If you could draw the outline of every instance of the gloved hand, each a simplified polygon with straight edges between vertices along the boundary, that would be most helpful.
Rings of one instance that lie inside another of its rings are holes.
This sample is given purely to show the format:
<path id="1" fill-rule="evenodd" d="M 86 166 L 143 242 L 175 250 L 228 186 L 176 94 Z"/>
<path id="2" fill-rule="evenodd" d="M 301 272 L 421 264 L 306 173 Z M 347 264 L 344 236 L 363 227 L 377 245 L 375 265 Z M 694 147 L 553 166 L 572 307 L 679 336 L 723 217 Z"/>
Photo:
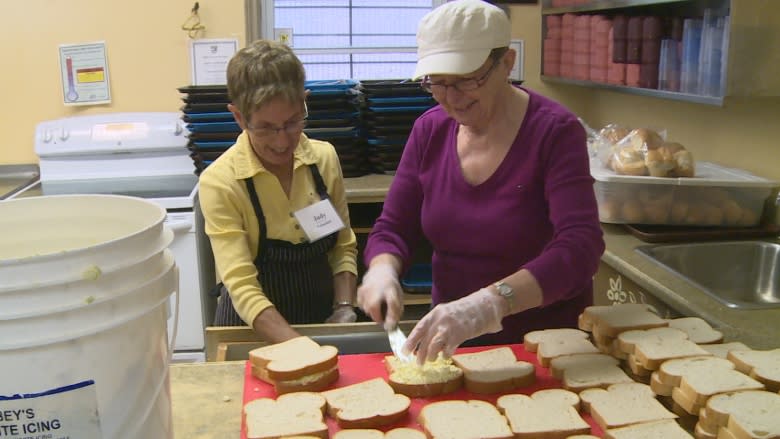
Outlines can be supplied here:
<path id="1" fill-rule="evenodd" d="M 325 323 L 351 323 L 357 321 L 357 316 L 354 310 L 351 306 L 340 306 L 335 308 L 331 316 L 326 319 Z"/>
<path id="2" fill-rule="evenodd" d="M 501 321 L 507 311 L 505 299 L 487 289 L 483 288 L 467 296 L 452 302 L 439 304 L 418 322 L 410 334 L 403 348 L 404 352 L 413 352 L 416 346 L 417 362 L 421 365 L 426 361 L 433 361 L 441 351 L 446 358 L 451 356 L 459 345 L 469 339 L 488 333 L 494 333 L 502 330 Z"/>
<path id="3" fill-rule="evenodd" d="M 384 328 L 388 330 L 393 329 L 401 318 L 403 312 L 402 291 L 397 273 L 391 264 L 373 264 L 364 275 L 361 284 L 357 290 L 357 303 L 372 320 L 379 323 L 384 322 Z M 383 304 L 387 305 L 383 316 Z"/>

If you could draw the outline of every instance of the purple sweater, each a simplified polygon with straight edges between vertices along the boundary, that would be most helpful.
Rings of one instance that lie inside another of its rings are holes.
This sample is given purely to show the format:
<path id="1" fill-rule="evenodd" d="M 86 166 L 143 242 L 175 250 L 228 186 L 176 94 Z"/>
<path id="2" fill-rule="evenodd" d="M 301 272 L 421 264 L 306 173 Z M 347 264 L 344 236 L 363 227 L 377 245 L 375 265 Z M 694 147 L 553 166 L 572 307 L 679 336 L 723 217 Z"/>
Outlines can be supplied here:
<path id="1" fill-rule="evenodd" d="M 592 304 L 592 280 L 604 247 L 590 171 L 585 131 L 574 115 L 561 105 L 539 94 L 523 88 L 530 96 L 527 113 L 512 147 L 493 175 L 480 185 L 472 186 L 463 178 L 456 150 L 457 123 L 439 106 L 430 109 L 415 122 L 379 218 L 370 234 L 364 256 L 367 264 L 376 254 L 389 253 L 399 256 L 407 267 L 416 244 L 423 236 L 432 244 L 433 304 L 456 300 L 526 267 L 533 274 L 543 290 L 543 306 L 504 318 L 502 332 L 479 337 L 478 344 L 521 343 L 523 335 L 530 330 L 560 327 L 576 327 L 577 317 L 584 307 Z"/>

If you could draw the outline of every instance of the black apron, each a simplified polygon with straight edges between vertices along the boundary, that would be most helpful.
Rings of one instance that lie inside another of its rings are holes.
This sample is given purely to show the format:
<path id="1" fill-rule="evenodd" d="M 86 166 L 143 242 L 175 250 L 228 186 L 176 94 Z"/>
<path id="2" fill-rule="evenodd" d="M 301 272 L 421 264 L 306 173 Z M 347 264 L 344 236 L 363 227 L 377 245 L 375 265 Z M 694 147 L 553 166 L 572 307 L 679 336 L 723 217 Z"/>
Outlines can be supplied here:
<path id="1" fill-rule="evenodd" d="M 258 219 L 260 232 L 260 249 L 254 261 L 258 271 L 258 280 L 265 294 L 289 324 L 323 323 L 331 314 L 334 294 L 333 287 L 333 274 L 326 254 L 334 247 L 337 240 L 338 231 L 311 243 L 307 242 L 295 244 L 284 240 L 268 239 L 265 218 L 251 177 L 245 180 L 253 208 Z M 214 322 L 214 326 L 241 326 L 252 323 L 243 321 L 236 312 L 227 289 L 222 285 Z M 316 165 L 309 165 L 316 189 L 322 200 L 329 199 L 326 186 Z"/>

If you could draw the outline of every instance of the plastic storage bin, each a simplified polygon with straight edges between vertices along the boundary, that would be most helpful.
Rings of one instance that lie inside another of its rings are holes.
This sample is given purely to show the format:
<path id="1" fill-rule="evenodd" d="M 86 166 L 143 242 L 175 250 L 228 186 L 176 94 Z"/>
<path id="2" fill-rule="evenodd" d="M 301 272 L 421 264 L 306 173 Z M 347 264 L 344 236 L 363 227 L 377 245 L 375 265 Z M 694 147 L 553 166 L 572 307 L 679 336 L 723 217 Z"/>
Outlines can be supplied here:
<path id="1" fill-rule="evenodd" d="M 600 222 L 608 223 L 735 227 L 750 227 L 759 225 L 765 202 L 779 183 L 756 176 L 745 171 L 708 162 L 696 162 L 696 176 L 691 178 L 673 178 L 618 175 L 603 166 L 596 158 L 591 163 L 591 173 L 595 180 L 594 188 L 598 204 Z"/>

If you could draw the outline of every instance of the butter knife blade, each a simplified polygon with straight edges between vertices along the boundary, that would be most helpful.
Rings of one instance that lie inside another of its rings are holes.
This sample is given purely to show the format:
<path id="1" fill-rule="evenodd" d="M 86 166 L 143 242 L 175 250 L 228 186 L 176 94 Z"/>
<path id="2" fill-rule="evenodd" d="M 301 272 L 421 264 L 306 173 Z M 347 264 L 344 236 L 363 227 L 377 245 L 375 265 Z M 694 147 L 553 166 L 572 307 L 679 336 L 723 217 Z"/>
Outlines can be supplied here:
<path id="1" fill-rule="evenodd" d="M 410 354 L 403 354 L 403 347 L 407 339 L 405 335 L 401 330 L 400 327 L 397 326 L 392 330 L 387 331 L 388 338 L 391 349 L 395 356 L 404 362 L 410 362 L 413 360 L 413 356 Z"/>

